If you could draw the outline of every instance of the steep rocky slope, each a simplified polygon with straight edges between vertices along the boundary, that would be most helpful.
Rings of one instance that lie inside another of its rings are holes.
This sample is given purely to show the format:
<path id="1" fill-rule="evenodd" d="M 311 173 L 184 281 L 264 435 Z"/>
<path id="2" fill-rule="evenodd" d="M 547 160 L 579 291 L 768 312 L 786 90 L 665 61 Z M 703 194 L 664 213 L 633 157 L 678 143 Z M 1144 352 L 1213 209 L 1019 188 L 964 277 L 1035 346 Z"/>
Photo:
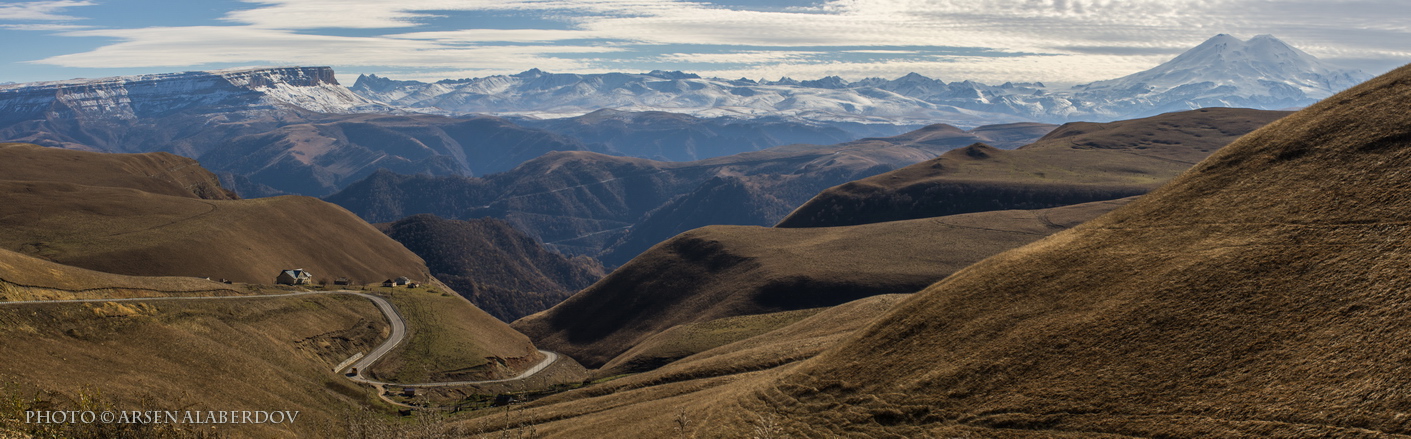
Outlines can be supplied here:
<path id="1" fill-rule="evenodd" d="M 532 238 L 515 229 L 504 221 L 487 218 L 472 220 L 446 220 L 427 214 L 413 216 L 391 223 L 377 224 L 379 229 L 425 260 L 430 271 L 435 277 L 467 298 L 478 307 L 506 322 L 547 309 L 604 276 L 602 265 L 586 257 L 569 258 L 545 249 Z"/>

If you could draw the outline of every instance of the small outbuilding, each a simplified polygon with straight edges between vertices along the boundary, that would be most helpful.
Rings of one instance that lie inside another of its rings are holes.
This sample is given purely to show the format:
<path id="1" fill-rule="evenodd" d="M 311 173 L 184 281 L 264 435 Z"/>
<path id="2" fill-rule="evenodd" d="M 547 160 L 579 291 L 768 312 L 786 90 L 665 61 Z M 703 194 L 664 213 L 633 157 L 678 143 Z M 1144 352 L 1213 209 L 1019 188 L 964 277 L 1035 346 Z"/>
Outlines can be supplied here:
<path id="1" fill-rule="evenodd" d="M 383 287 L 393 287 L 395 286 L 395 282 L 391 279 L 386 279 L 382 284 Z"/>
<path id="2" fill-rule="evenodd" d="M 312 278 L 312 274 L 304 269 L 293 269 L 291 270 L 284 270 L 276 277 L 276 284 L 289 285 L 308 285 Z"/>
<path id="3" fill-rule="evenodd" d="M 416 393 L 416 389 L 412 387 L 405 387 L 403 390 L 402 395 L 406 397 L 415 397 Z"/>
<path id="4" fill-rule="evenodd" d="M 345 277 L 339 277 L 334 280 L 334 285 L 342 285 L 346 286 L 351 284 L 351 280 L 349 278 Z"/>

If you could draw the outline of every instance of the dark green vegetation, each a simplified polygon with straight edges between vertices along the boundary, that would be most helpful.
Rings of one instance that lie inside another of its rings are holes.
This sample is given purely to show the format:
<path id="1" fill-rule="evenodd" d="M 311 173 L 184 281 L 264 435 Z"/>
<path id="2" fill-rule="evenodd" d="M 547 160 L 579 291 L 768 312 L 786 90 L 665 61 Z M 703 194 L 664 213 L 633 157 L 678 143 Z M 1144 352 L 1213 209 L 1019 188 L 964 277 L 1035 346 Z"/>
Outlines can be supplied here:
<path id="1" fill-rule="evenodd" d="M 1009 152 L 984 145 L 974 145 L 907 167 L 828 189 L 804 204 L 779 223 L 779 227 L 816 227 L 859 224 L 1004 209 L 1034 209 L 1138 195 L 1156 188 L 1220 148 L 1243 135 L 1288 114 L 1284 112 L 1243 109 L 1210 108 L 1109 123 L 1067 123 L 1032 144 Z"/>
<path id="2" fill-rule="evenodd" d="M 836 228 L 783 229 L 748 226 L 713 226 L 689 231 L 656 246 L 614 271 L 602 280 L 547 311 L 517 320 L 512 326 L 531 337 L 540 347 L 569 355 L 589 367 L 599 367 L 654 336 L 677 325 L 703 322 L 727 317 L 831 306 L 874 295 L 915 292 L 985 257 L 1023 245 L 1105 213 L 1128 200 L 1119 200 L 1035 211 L 1004 211 Z"/>
<path id="3" fill-rule="evenodd" d="M 1411 224 L 1411 173 L 1411 67 L 1402 67 L 1244 136 L 1165 186 L 1098 219 L 975 264 L 922 291 L 809 360 L 771 370 L 711 380 L 677 382 L 592 397 L 541 406 L 529 411 L 545 435 L 586 437 L 614 429 L 670 435 L 676 410 L 690 414 L 697 437 L 738 437 L 766 430 L 777 437 L 1249 437 L 1397 437 L 1410 434 L 1404 352 L 1411 351 L 1411 329 L 1405 285 L 1411 284 L 1406 224 Z"/>
<path id="4" fill-rule="evenodd" d="M 433 276 L 464 296 L 481 309 L 506 322 L 546 309 L 593 283 L 604 275 L 603 268 L 596 261 L 582 256 L 571 258 L 544 249 L 538 242 L 501 220 L 486 218 L 466 221 L 441 219 L 424 213 L 394 222 L 377 225 L 382 231 L 424 259 Z"/>
<path id="5" fill-rule="evenodd" d="M 413 176 L 379 172 L 326 199 L 375 222 L 387 222 L 422 212 L 446 218 L 463 219 L 486 217 L 501 218 L 562 253 L 598 256 L 609 266 L 622 264 L 652 245 L 684 231 L 709 225 L 771 225 L 824 188 L 909 165 L 980 139 L 1015 142 L 1039 137 L 1052 126 L 1037 124 L 1013 124 L 981 128 L 968 132 L 941 124 L 901 136 L 867 139 L 832 146 L 792 145 L 690 162 L 663 162 L 582 152 L 554 152 L 527 162 L 510 171 L 481 178 Z"/>

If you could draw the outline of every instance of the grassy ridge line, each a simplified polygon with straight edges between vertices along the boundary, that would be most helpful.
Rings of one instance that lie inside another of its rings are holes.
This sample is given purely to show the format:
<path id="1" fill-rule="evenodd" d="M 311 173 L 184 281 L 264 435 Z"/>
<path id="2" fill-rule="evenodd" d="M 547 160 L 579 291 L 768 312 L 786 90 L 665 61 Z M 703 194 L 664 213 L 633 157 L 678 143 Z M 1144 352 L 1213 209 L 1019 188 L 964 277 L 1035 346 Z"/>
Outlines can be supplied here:
<path id="1" fill-rule="evenodd" d="M 184 293 L 211 293 L 224 291 L 234 293 L 237 297 L 241 291 L 234 288 L 194 290 L 165 290 L 145 288 L 137 288 L 113 286 L 85 288 L 81 289 L 68 289 L 49 286 L 23 284 L 0 277 L 0 286 L 59 291 L 69 293 L 81 293 L 99 291 L 136 291 L 169 294 Z M 25 301 L 9 300 L 9 295 L 0 295 L 0 303 L 41 303 L 45 301 Z M 53 299 L 57 300 L 79 300 L 77 299 Z M 178 296 L 182 297 L 203 297 L 201 296 Z M 114 299 L 93 299 L 97 301 Z M 215 296 L 219 297 L 233 297 L 231 296 Z M 123 298 L 127 300 L 136 298 Z"/>
<path id="2" fill-rule="evenodd" d="M 406 320 L 396 306 L 390 303 L 387 298 L 350 290 L 337 290 L 333 291 L 305 291 L 280 294 L 270 294 L 239 296 L 150 297 L 40 300 L 30 301 L 0 301 L 0 305 L 100 303 L 107 302 L 124 302 L 196 300 L 286 298 L 313 295 L 332 295 L 337 294 L 359 296 L 367 299 L 374 303 L 394 329 L 387 339 L 354 364 L 360 370 L 356 377 L 348 377 L 355 382 L 378 385 L 395 385 L 415 387 L 428 387 L 483 384 L 505 382 L 524 379 L 532 376 L 558 359 L 555 353 L 540 350 L 536 352 L 543 358 L 533 366 L 510 378 L 481 380 L 467 380 L 447 382 L 403 383 L 386 382 L 364 377 L 365 372 L 406 340 Z"/>
<path id="3" fill-rule="evenodd" d="M 281 294 L 246 295 L 238 296 L 195 296 L 111 298 L 71 299 L 38 300 L 24 301 L 0 301 L 0 305 L 48 304 L 53 303 L 63 304 L 68 303 L 88 303 L 130 301 L 155 301 L 190 300 L 237 299 L 279 298 L 321 294 L 348 294 L 366 296 L 366 294 L 347 291 L 306 291 Z"/>
<path id="4" fill-rule="evenodd" d="M 162 408 L 185 410 L 252 410 L 286 409 L 303 411 L 298 423 L 279 425 L 227 425 L 211 431 L 220 437 L 342 437 L 340 413 L 361 407 L 375 407 L 376 398 L 369 390 L 329 373 L 328 366 L 351 353 L 377 344 L 385 327 L 381 314 L 365 300 L 333 294 L 275 298 L 238 302 L 210 300 L 143 299 L 111 303 L 61 303 L 0 306 L 0 332 L 6 341 L 0 348 L 0 380 L 48 396 L 29 407 L 40 410 L 73 408 L 65 395 L 100 392 L 115 410 Z M 81 434 L 72 431 L 34 437 L 153 437 L 148 435 Z M 30 391 L 9 393 L 29 398 Z"/>

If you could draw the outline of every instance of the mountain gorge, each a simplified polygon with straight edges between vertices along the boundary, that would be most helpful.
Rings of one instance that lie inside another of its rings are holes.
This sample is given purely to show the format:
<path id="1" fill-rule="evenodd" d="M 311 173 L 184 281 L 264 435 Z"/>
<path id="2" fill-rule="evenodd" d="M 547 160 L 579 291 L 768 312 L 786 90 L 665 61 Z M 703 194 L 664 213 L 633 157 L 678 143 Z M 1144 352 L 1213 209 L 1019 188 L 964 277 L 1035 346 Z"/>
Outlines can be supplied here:
<path id="1" fill-rule="evenodd" d="M 601 256 L 606 264 L 619 265 L 654 244 L 683 231 L 712 224 L 771 225 L 824 188 L 906 166 L 972 142 L 992 140 L 1009 145 L 1027 143 L 1054 128 L 1043 124 L 1011 124 L 966 130 L 944 125 L 931 126 L 916 133 L 884 138 L 871 138 L 829 146 L 792 145 L 690 162 L 664 162 L 583 152 L 554 152 L 529 161 L 512 170 L 480 178 L 417 176 L 377 173 L 326 199 L 375 222 L 391 221 L 414 214 L 428 213 L 450 219 L 501 218 L 562 253 Z"/>
<path id="2" fill-rule="evenodd" d="M 503 221 L 487 218 L 465 221 L 440 219 L 428 213 L 408 217 L 392 223 L 377 224 L 379 229 L 425 260 L 432 275 L 467 298 L 479 308 L 506 322 L 547 309 L 604 276 L 603 266 L 590 258 L 582 257 L 568 258 L 545 249 L 532 238 Z"/>

